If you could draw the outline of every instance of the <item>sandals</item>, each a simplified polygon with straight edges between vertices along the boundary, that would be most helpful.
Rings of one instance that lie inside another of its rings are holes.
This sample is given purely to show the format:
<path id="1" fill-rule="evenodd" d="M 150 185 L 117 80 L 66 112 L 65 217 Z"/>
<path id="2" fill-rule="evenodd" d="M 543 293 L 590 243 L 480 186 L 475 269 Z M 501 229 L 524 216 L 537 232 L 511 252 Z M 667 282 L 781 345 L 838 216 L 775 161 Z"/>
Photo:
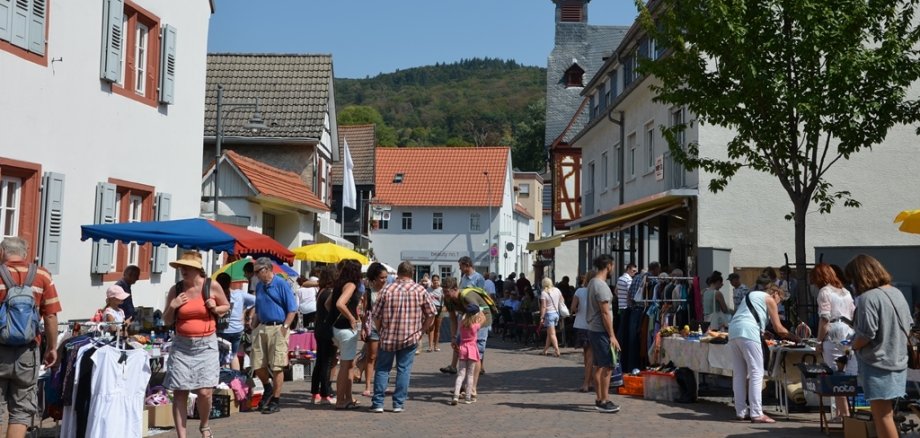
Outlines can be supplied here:
<path id="1" fill-rule="evenodd" d="M 214 438 L 214 435 L 211 430 L 210 426 L 205 426 L 207 427 L 199 427 L 199 430 L 202 435 L 202 438 Z"/>
<path id="2" fill-rule="evenodd" d="M 752 418 L 751 421 L 752 423 L 771 424 L 776 422 L 777 421 L 765 415 L 764 415 L 760 417 Z"/>
<path id="3" fill-rule="evenodd" d="M 367 397 L 372 397 L 373 394 L 372 391 L 368 390 L 366 390 L 362 392 L 362 396 Z"/>
<path id="4" fill-rule="evenodd" d="M 333 409 L 338 410 L 351 410 L 358 409 L 361 407 L 359 402 L 355 400 L 354 400 L 343 406 L 337 406 Z"/>

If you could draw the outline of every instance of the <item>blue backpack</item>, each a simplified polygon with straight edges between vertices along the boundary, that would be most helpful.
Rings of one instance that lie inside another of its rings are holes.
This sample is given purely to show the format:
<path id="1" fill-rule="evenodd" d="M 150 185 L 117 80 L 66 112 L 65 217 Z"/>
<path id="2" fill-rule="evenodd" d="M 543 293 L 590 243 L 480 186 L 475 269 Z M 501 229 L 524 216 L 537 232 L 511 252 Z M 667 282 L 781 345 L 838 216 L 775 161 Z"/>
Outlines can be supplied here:
<path id="1" fill-rule="evenodd" d="M 6 287 L 6 297 L 0 306 L 0 345 L 15 346 L 23 346 L 35 341 L 39 324 L 39 314 L 35 304 L 35 300 L 32 287 L 37 270 L 36 264 L 30 264 L 27 276 L 23 283 L 17 285 L 12 279 L 9 269 L 4 265 L 0 265 L 0 277 Z"/>

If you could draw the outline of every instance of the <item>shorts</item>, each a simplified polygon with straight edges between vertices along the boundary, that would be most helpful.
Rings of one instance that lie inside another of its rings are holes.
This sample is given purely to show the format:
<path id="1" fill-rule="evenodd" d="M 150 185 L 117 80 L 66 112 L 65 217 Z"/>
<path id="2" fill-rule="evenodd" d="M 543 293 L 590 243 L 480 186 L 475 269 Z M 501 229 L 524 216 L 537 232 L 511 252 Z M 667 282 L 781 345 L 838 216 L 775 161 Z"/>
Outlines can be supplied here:
<path id="1" fill-rule="evenodd" d="M 555 327 L 558 325 L 559 319 L 559 314 L 556 312 L 546 312 L 544 315 L 544 321 L 543 328 Z"/>
<path id="2" fill-rule="evenodd" d="M 605 368 L 614 368 L 613 358 L 611 351 L 610 339 L 606 332 L 600 332 L 588 331 L 591 348 L 593 352 L 593 358 L 594 366 Z"/>
<path id="3" fill-rule="evenodd" d="M 282 331 L 288 328 L 283 325 L 268 325 L 262 324 L 257 327 L 253 333 L 252 358 L 252 369 L 256 370 L 258 369 L 265 368 L 274 373 L 281 372 L 288 364 L 288 335 Z"/>
<path id="4" fill-rule="evenodd" d="M 590 348 L 591 346 L 589 337 L 588 330 L 584 329 L 580 329 L 576 328 L 575 331 L 575 348 Z"/>
<path id="5" fill-rule="evenodd" d="M 375 329 L 371 329 L 370 334 L 366 337 L 366 342 L 379 342 L 380 338 L 379 332 Z"/>
<path id="6" fill-rule="evenodd" d="M 9 424 L 31 425 L 32 416 L 38 412 L 36 390 L 39 364 L 39 348 L 32 346 L 13 347 L 9 346 L 0 346 L 0 393 L 7 404 L 7 408 L 9 412 Z"/>
<path id="7" fill-rule="evenodd" d="M 218 333 L 218 337 L 227 341 L 231 343 L 231 356 L 236 356 L 239 350 L 243 332 L 238 332 L 236 333 Z"/>
<path id="8" fill-rule="evenodd" d="M 343 329 L 333 328 L 333 342 L 340 352 L 340 359 L 344 361 L 350 361 L 355 359 L 357 352 L 358 336 L 358 332 L 352 329 Z"/>
<path id="9" fill-rule="evenodd" d="M 858 383 L 863 389 L 866 400 L 892 400 L 906 395 L 907 370 L 893 371 L 881 369 L 867 364 L 861 360 L 858 367 L 859 371 L 857 377 Z"/>

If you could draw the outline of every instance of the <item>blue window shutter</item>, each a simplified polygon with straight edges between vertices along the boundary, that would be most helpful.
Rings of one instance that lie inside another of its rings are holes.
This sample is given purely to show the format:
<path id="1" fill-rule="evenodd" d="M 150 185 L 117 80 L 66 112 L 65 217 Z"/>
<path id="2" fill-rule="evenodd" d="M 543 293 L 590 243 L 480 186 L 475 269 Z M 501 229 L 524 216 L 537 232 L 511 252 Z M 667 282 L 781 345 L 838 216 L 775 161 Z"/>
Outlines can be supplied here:
<path id="1" fill-rule="evenodd" d="M 170 219 L 171 201 L 171 195 L 167 193 L 158 193 L 156 199 L 156 208 L 155 217 L 157 221 L 165 221 Z M 168 247 L 165 245 L 159 245 L 154 251 L 151 269 L 152 273 L 165 273 L 168 262 Z"/>
<path id="2" fill-rule="evenodd" d="M 12 0 L 0 0 L 0 40 L 9 41 L 11 37 L 12 7 Z"/>
<path id="3" fill-rule="evenodd" d="M 45 50 L 45 31 L 47 12 L 47 0 L 32 0 L 29 19 L 28 34 L 28 51 L 44 56 Z"/>
<path id="4" fill-rule="evenodd" d="M 174 94 L 176 67 L 176 28 L 165 24 L 162 28 L 161 45 L 160 75 L 159 94 L 159 102 L 166 104 L 174 104 Z"/>
<path id="5" fill-rule="evenodd" d="M 10 42 L 14 45 L 28 50 L 28 27 L 30 7 L 30 0 L 14 0 L 11 21 L 11 35 Z"/>
<path id="6" fill-rule="evenodd" d="M 116 206 L 116 185 L 108 183 L 98 183 L 96 189 L 95 224 L 104 224 L 115 223 L 117 215 Z M 113 266 L 114 242 L 110 242 L 103 240 L 93 242 L 91 274 L 104 274 L 110 272 Z"/>
<path id="7" fill-rule="evenodd" d="M 124 41 L 123 34 L 126 30 L 122 29 L 123 23 L 124 4 L 123 0 L 103 0 L 103 19 L 101 69 L 100 74 L 101 78 L 110 82 L 115 82 L 119 80 L 121 75 L 121 59 L 124 49 L 122 46 Z"/>
<path id="8" fill-rule="evenodd" d="M 40 230 L 40 238 L 38 250 L 39 256 L 39 263 L 53 274 L 58 274 L 60 267 L 60 254 L 63 218 L 64 175 L 59 173 L 46 172 L 42 179 Z"/>

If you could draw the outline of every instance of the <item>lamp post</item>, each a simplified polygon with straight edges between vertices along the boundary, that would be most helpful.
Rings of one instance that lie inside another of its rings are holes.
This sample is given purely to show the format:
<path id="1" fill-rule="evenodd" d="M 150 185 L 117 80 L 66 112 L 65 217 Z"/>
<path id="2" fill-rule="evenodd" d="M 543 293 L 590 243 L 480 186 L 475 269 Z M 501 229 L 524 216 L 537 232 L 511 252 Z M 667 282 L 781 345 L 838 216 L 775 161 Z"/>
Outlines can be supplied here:
<path id="1" fill-rule="evenodd" d="M 489 234 L 488 239 L 488 243 L 489 265 L 488 270 L 492 272 L 492 261 L 493 257 L 492 253 L 493 247 L 492 236 L 492 214 L 491 195 L 492 197 L 491 185 L 488 171 L 483 171 L 484 176 L 485 175 L 487 183 L 488 199 L 488 207 L 489 223 L 488 232 Z"/>
<path id="2" fill-rule="evenodd" d="M 213 182 L 213 206 L 214 220 L 219 221 L 218 207 L 219 203 L 218 188 L 219 163 L 222 153 L 223 127 L 224 107 L 228 107 L 226 114 L 227 115 L 239 109 L 252 108 L 254 111 L 248 122 L 242 128 L 258 132 L 267 129 L 259 109 L 259 99 L 255 98 L 255 103 L 237 103 L 223 104 L 223 85 L 217 84 L 217 90 L 216 119 L 216 136 L 215 165 L 212 176 Z"/>

